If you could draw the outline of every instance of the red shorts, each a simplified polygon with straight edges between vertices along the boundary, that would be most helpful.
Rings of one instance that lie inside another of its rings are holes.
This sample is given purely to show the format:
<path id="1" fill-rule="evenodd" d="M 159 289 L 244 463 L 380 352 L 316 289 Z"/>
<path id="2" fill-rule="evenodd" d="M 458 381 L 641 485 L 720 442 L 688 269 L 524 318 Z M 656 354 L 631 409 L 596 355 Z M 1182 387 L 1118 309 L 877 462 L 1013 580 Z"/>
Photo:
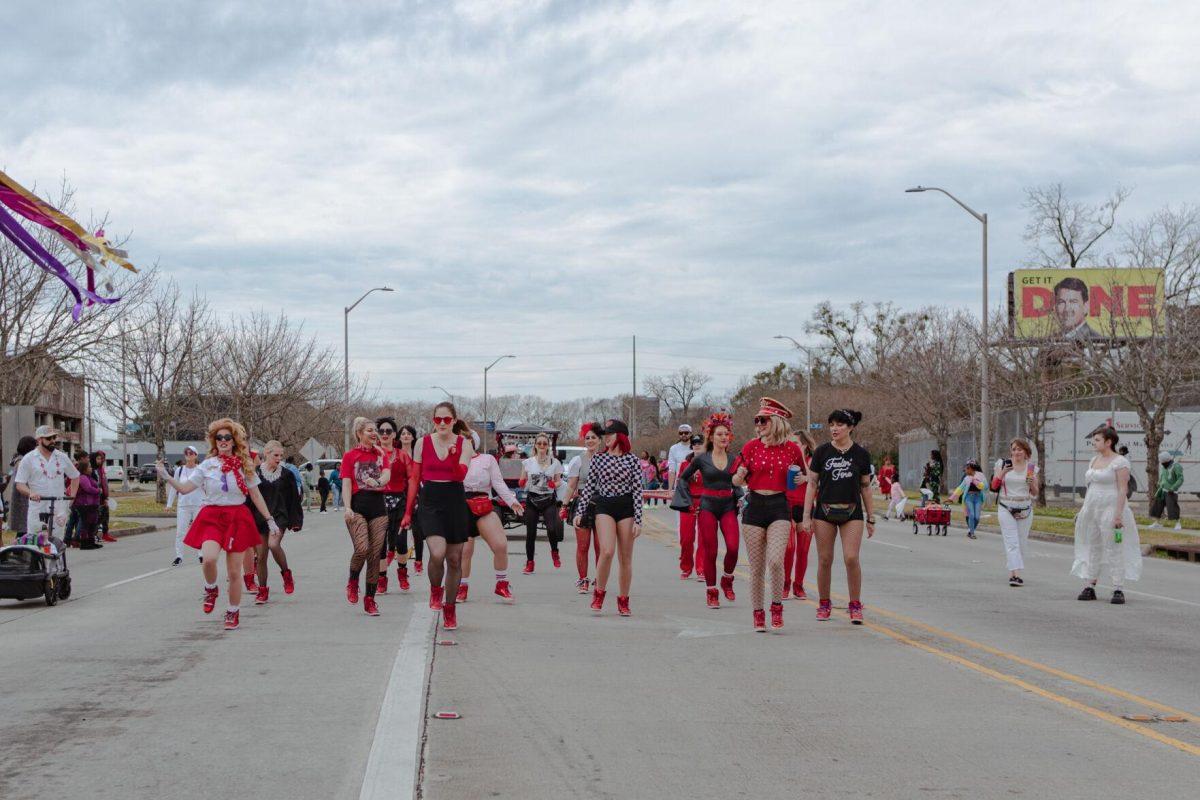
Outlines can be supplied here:
<path id="1" fill-rule="evenodd" d="M 249 509 L 244 505 L 224 506 L 207 505 L 200 510 L 183 541 L 187 546 L 199 550 L 205 541 L 216 541 L 225 552 L 241 552 L 259 545 L 262 539 Z"/>

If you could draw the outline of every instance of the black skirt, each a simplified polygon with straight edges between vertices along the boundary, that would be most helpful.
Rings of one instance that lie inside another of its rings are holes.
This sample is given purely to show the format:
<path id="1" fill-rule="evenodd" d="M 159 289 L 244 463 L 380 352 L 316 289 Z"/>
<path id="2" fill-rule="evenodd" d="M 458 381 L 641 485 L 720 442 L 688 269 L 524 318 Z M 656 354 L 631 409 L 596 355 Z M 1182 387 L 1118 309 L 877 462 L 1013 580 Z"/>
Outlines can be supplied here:
<path id="1" fill-rule="evenodd" d="M 466 503 L 465 491 L 462 482 L 428 482 L 421 486 L 418 502 L 418 510 L 422 532 L 426 539 L 439 536 L 445 539 L 448 544 L 461 544 L 469 540 L 471 532 L 471 515 Z"/>

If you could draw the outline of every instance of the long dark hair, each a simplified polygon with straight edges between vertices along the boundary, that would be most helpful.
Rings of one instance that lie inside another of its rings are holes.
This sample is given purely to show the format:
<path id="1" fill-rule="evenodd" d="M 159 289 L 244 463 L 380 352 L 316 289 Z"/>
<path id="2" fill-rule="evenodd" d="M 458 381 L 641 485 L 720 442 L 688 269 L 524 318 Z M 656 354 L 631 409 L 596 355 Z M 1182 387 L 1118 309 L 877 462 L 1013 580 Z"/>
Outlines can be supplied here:
<path id="1" fill-rule="evenodd" d="M 16 452 L 16 456 L 22 457 L 37 448 L 37 440 L 32 436 L 26 435 L 28 436 L 22 436 L 18 441 Z"/>

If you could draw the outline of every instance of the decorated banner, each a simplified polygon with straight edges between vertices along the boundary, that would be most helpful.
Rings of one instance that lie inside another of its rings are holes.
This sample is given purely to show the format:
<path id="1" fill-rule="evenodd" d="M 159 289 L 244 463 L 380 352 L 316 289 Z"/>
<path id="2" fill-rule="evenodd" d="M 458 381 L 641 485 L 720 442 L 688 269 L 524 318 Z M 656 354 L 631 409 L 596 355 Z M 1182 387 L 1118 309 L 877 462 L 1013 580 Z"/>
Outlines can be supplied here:
<path id="1" fill-rule="evenodd" d="M 1116 268 L 1018 269 L 1009 274 L 1009 321 L 1012 335 L 1019 339 L 1046 339 L 1057 338 L 1073 340 L 1142 338 L 1161 335 L 1163 326 L 1164 278 L 1162 269 Z"/>
<path id="2" fill-rule="evenodd" d="M 111 245 L 104 236 L 103 229 L 90 234 L 74 220 L 46 203 L 0 170 L 0 232 L 37 265 L 61 280 L 76 299 L 72 318 L 79 320 L 85 304 L 110 304 L 120 301 L 118 297 L 103 297 L 96 292 L 96 273 L 107 271 L 109 261 L 136 273 L 136 268 L 129 262 L 127 253 Z M 85 266 L 87 284 L 81 288 L 72 273 L 13 217 L 8 210 L 53 232 Z M 106 290 L 112 291 L 111 283 L 106 281 Z"/>

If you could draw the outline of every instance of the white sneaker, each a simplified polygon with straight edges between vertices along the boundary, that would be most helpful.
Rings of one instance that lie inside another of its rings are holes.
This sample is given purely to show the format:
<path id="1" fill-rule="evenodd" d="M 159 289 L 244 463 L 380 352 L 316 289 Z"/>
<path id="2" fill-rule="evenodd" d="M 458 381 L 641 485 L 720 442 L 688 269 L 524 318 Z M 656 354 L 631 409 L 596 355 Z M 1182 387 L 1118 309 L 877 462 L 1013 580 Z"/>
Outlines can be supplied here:
<path id="1" fill-rule="evenodd" d="M 1174 530 L 1177 531 L 1181 531 L 1182 527 L 1181 522 L 1177 522 L 1175 526 L 1174 525 Z"/>
<path id="2" fill-rule="evenodd" d="M 1159 522 L 1155 521 L 1148 526 L 1148 529 L 1152 529 L 1159 528 L 1160 526 Z"/>

